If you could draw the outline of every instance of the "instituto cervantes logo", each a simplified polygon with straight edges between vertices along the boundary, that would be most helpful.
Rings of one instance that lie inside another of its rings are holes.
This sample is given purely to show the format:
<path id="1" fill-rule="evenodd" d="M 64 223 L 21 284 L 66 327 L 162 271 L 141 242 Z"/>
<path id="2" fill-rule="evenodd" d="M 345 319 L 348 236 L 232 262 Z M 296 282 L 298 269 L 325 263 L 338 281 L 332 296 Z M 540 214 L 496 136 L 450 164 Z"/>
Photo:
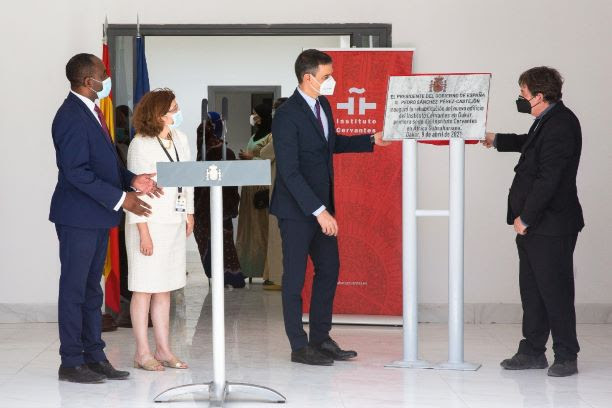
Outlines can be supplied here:
<path id="1" fill-rule="evenodd" d="M 349 96 L 347 103 L 337 103 L 337 110 L 346 110 L 348 115 L 355 115 L 355 96 Z M 376 103 L 371 103 L 367 102 L 365 97 L 360 96 L 358 106 L 358 115 L 365 115 L 367 110 L 376 109 L 377 105 Z M 349 94 L 363 95 L 367 89 L 363 88 L 357 88 L 353 87 L 349 89 Z"/>
<path id="2" fill-rule="evenodd" d="M 446 91 L 446 80 L 443 76 L 438 76 L 433 79 L 430 83 L 430 87 L 429 88 L 430 92 L 435 92 L 437 93 Z"/>
<path id="3" fill-rule="evenodd" d="M 207 168 L 206 173 L 206 180 L 209 181 L 220 181 L 222 178 L 221 170 L 216 165 L 212 164 Z"/>

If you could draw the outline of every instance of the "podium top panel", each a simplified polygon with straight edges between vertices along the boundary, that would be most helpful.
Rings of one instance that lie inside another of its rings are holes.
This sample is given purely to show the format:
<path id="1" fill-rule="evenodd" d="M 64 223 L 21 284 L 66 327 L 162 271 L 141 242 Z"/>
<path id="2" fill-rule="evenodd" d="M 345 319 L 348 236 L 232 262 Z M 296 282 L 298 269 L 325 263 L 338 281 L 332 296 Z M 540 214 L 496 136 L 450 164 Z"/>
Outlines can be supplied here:
<path id="1" fill-rule="evenodd" d="M 254 160 L 244 161 L 233 160 L 229 161 L 202 161 L 180 162 L 157 162 L 157 182 L 160 187 L 223 186 L 271 185 L 271 172 L 269 160 Z"/>

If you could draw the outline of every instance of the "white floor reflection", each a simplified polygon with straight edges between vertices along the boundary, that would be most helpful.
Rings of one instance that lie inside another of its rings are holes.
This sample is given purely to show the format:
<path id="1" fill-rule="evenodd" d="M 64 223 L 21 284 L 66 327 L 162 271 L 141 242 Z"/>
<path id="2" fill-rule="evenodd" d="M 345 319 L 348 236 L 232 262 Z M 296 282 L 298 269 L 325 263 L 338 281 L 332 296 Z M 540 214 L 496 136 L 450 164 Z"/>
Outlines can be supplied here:
<path id="1" fill-rule="evenodd" d="M 253 383 L 274 388 L 287 397 L 287 407 L 430 407 L 495 408 L 513 407 L 611 407 L 612 396 L 612 325 L 579 325 L 579 333 L 582 349 L 579 358 L 580 375 L 568 378 L 553 379 L 546 376 L 546 371 L 508 372 L 500 369 L 499 361 L 513 353 L 520 334 L 520 325 L 468 325 L 465 330 L 466 360 L 480 362 L 484 365 L 478 372 L 422 371 L 384 368 L 385 364 L 401 356 L 401 328 L 335 326 L 332 335 L 341 345 L 358 350 L 359 358 L 352 362 L 338 362 L 332 367 L 312 367 L 290 363 L 290 349 L 283 330 L 280 293 L 264 291 L 259 283 L 236 290 L 226 290 L 226 356 L 228 381 Z M 198 263 L 189 263 L 190 274 L 186 288 L 173 294 L 171 333 L 175 353 L 190 364 L 190 370 L 167 370 L 160 373 L 131 369 L 134 347 L 130 328 L 104 334 L 109 358 L 118 368 L 131 370 L 130 380 L 94 385 L 81 385 L 57 382 L 57 370 L 59 363 L 57 325 L 48 323 L 0 324 L 0 407 L 131 407 L 208 407 L 205 396 L 186 396 L 179 403 L 153 404 L 153 398 L 160 392 L 176 385 L 212 381 L 211 321 L 211 301 L 206 280 Z M 445 325 L 420 325 L 421 355 L 432 361 L 446 360 L 447 332 Z M 227 406 L 262 407 L 263 403 L 237 401 Z"/>

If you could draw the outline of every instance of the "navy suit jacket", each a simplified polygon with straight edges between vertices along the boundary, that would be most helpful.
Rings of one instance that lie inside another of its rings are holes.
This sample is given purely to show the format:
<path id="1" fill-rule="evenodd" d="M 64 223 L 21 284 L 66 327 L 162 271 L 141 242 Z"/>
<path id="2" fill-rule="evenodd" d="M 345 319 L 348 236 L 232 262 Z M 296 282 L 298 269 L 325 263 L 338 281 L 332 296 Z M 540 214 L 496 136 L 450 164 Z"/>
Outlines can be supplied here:
<path id="1" fill-rule="evenodd" d="M 134 174 L 127 170 L 120 161 L 116 150 L 94 115 L 84 103 L 70 92 L 55 116 L 52 126 L 52 134 L 56 155 L 56 161 L 58 169 L 58 180 L 51 201 L 49 220 L 53 223 L 83 228 L 109 228 L 119 225 L 122 209 L 114 210 L 124 191 L 128 191 Z"/>
<path id="2" fill-rule="evenodd" d="M 319 100 L 328 120 L 329 132 L 327 141 L 313 111 L 297 89 L 292 96 L 276 110 L 272 125 L 277 173 L 270 205 L 270 213 L 280 218 L 303 220 L 314 219 L 312 213 L 324 205 L 331 214 L 335 213 L 333 196 L 334 182 L 333 153 L 368 152 L 373 151 L 373 145 L 370 140 L 371 135 L 345 136 L 336 134 L 333 117 L 330 105 L 325 96 L 319 96 Z"/>

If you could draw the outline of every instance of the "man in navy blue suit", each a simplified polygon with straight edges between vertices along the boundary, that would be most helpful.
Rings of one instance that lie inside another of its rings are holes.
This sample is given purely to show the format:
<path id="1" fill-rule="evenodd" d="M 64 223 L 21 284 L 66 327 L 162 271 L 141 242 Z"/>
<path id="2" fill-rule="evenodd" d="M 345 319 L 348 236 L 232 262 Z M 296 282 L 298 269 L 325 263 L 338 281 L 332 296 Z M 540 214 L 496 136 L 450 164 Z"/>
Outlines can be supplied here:
<path id="1" fill-rule="evenodd" d="M 330 104 L 324 95 L 332 95 L 335 85 L 331 56 L 320 51 L 312 49 L 300 53 L 295 64 L 295 71 L 299 84 L 293 95 L 276 111 L 272 127 L 277 173 L 269 211 L 278 218 L 282 241 L 283 263 L 282 299 L 285 328 L 292 349 L 291 361 L 311 365 L 332 365 L 334 360 L 347 360 L 357 356 L 356 351 L 342 350 L 330 336 L 333 303 L 339 274 L 339 259 L 337 238 L 338 226 L 335 218 L 333 158 L 333 153 L 372 152 L 374 144 L 384 146 L 390 143 L 382 140 L 382 133 L 349 137 L 336 134 Z M 302 293 L 308 256 L 312 259 L 315 268 L 310 309 L 310 340 L 302 326 Z"/>
<path id="2" fill-rule="evenodd" d="M 129 376 L 128 372 L 115 370 L 108 361 L 103 350 L 106 345 L 101 337 L 101 309 L 103 297 L 100 281 L 106 256 L 109 229 L 118 225 L 122 209 L 141 215 L 150 215 L 150 206 L 137 196 L 144 194 L 159 196 L 162 192 L 151 178 L 154 174 L 135 175 L 127 170 L 120 161 L 102 113 L 94 101 L 109 96 L 111 83 L 101 60 L 92 54 L 77 54 L 69 60 L 66 66 L 66 74 L 71 86 L 70 92 L 55 116 L 52 126 L 52 133 L 58 169 L 58 180 L 51 202 L 49 220 L 55 224 L 59 242 L 61 269 L 59 289 L 58 310 L 61 364 L 58 374 L 60 380 L 82 383 L 100 383 L 108 379 L 123 379 Z"/>

